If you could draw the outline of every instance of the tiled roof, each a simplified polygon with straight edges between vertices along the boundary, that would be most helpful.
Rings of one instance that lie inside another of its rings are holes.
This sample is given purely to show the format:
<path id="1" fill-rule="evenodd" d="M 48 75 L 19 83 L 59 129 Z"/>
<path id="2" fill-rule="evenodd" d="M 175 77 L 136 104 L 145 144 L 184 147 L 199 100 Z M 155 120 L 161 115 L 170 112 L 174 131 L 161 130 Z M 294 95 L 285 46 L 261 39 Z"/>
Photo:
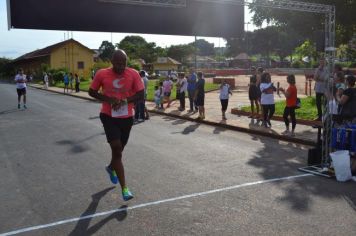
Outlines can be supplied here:
<path id="1" fill-rule="evenodd" d="M 79 44 L 91 51 L 93 51 L 93 55 L 95 53 L 94 51 L 88 48 L 79 42 L 73 39 L 69 39 L 59 43 L 51 45 L 47 47 L 30 52 L 23 55 L 15 59 L 14 60 L 13 62 L 30 59 L 38 57 L 48 56 L 49 55 L 56 49 L 68 43 L 69 42 L 74 42 Z"/>

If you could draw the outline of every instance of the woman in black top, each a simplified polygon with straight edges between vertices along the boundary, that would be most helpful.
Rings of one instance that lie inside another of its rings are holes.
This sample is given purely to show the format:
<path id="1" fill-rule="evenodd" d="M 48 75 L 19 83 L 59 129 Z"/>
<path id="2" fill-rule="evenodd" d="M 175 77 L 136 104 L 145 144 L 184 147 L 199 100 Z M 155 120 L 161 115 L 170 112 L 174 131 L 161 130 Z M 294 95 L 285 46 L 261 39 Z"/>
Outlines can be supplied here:
<path id="1" fill-rule="evenodd" d="M 249 98 L 251 105 L 251 116 L 250 114 L 249 118 L 258 118 L 259 116 L 259 112 L 260 108 L 259 104 L 260 96 L 260 91 L 258 87 L 258 80 L 255 67 L 251 67 L 252 76 L 250 77 L 249 90 Z M 255 105 L 256 107 L 256 115 L 255 112 Z"/>
<path id="2" fill-rule="evenodd" d="M 347 80 L 347 85 L 348 89 L 344 90 L 342 94 L 338 93 L 336 97 L 340 106 L 340 115 L 343 122 L 352 122 L 352 123 L 356 122 L 356 91 L 355 84 L 356 78 L 352 75 L 347 77 L 346 82 Z"/>

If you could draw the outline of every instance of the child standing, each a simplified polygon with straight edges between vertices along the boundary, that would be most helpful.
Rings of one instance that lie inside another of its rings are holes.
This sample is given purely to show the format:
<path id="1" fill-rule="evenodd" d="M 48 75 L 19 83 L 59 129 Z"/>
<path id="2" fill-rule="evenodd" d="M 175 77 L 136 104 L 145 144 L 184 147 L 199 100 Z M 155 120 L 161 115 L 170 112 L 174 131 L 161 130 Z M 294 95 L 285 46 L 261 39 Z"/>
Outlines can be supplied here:
<path id="1" fill-rule="evenodd" d="M 222 118 L 223 120 L 227 120 L 226 115 L 226 113 L 225 115 L 228 105 L 229 97 L 230 93 L 232 96 L 232 94 L 229 83 L 228 85 L 224 79 L 220 87 L 220 98 L 222 109 L 221 108 L 222 114 Z"/>
<path id="2" fill-rule="evenodd" d="M 159 86 L 156 85 L 154 88 L 155 89 L 154 96 L 155 106 L 156 104 L 155 108 L 158 109 L 160 108 L 161 98 L 161 91 L 159 87 Z"/>

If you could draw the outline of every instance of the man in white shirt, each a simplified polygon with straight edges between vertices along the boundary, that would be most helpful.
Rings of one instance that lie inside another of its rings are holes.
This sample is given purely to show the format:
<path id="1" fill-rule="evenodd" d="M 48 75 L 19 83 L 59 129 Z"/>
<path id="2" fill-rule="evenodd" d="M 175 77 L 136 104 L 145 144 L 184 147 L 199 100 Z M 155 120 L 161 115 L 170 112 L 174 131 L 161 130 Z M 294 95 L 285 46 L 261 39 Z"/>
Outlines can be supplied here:
<path id="1" fill-rule="evenodd" d="M 44 87 L 46 89 L 48 89 L 48 80 L 49 82 L 48 76 L 46 72 L 44 72 L 44 79 L 43 77 Z"/>
<path id="2" fill-rule="evenodd" d="M 185 78 L 185 74 L 183 73 L 179 73 L 178 76 L 178 80 L 177 85 L 179 88 L 179 93 L 178 98 L 179 96 L 180 104 L 179 111 L 184 111 L 185 109 L 185 98 L 188 85 L 187 79 Z"/>
<path id="3" fill-rule="evenodd" d="M 21 107 L 20 105 L 21 101 L 21 96 L 23 96 L 23 108 L 26 109 L 27 109 L 26 102 L 26 83 L 27 81 L 25 73 L 24 75 L 22 69 L 19 69 L 18 73 L 15 77 L 15 79 L 18 97 L 18 109 L 22 108 Z"/>

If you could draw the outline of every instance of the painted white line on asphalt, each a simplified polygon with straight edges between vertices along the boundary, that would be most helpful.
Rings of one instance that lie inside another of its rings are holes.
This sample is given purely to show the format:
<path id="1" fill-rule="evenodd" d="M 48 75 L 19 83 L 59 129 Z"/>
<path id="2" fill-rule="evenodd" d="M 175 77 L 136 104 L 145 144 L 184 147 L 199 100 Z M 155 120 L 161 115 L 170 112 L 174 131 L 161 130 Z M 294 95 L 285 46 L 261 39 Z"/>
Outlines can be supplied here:
<path id="1" fill-rule="evenodd" d="M 27 232 L 56 226 L 88 219 L 120 212 L 151 206 L 158 205 L 164 203 L 176 201 L 184 199 L 192 198 L 220 192 L 222 192 L 236 189 L 249 186 L 274 182 L 288 180 L 305 177 L 313 175 L 311 174 L 304 174 L 300 175 L 291 176 L 287 177 L 277 178 L 267 180 L 263 180 L 254 182 L 231 186 L 203 192 L 186 195 L 178 197 L 161 200 L 153 202 L 150 202 L 129 207 L 125 208 L 121 208 L 103 212 L 80 217 L 73 218 L 59 221 L 47 224 L 29 227 L 16 230 L 5 233 L 1 233 L 0 236 L 6 236 L 18 234 Z"/>

